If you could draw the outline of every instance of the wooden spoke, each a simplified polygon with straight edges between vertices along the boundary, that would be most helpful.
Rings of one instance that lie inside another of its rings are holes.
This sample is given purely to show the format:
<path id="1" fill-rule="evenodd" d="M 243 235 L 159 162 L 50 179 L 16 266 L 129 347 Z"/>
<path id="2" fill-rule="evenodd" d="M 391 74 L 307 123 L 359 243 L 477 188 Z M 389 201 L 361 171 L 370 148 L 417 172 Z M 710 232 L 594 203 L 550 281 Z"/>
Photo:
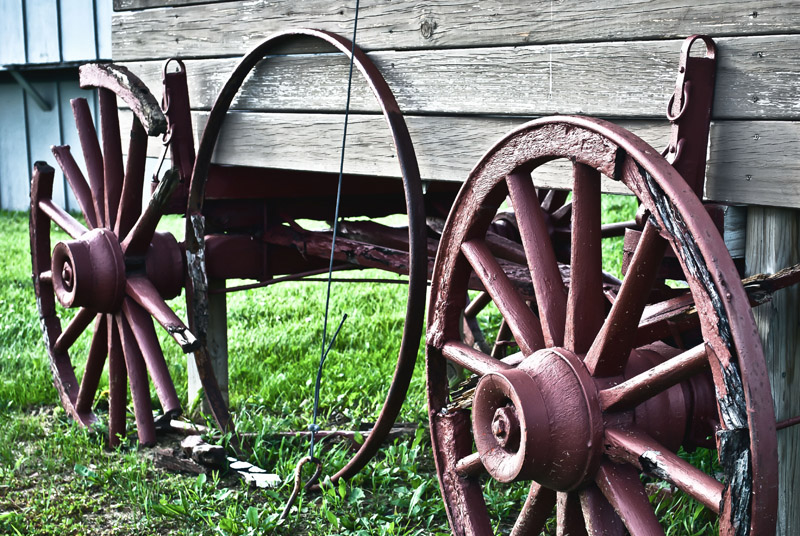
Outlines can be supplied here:
<path id="1" fill-rule="evenodd" d="M 478 476 L 485 473 L 485 468 L 480 458 L 479 453 L 475 452 L 457 461 L 455 465 L 455 469 L 458 475 L 465 478 Z"/>
<path id="2" fill-rule="evenodd" d="M 499 327 L 493 347 L 491 352 L 491 356 L 497 359 L 502 359 L 505 357 L 507 348 L 508 347 L 507 342 L 513 336 L 508 324 L 503 318 Z"/>
<path id="3" fill-rule="evenodd" d="M 567 298 L 560 272 L 542 211 L 529 173 L 514 172 L 505 177 L 510 197 L 517 216 L 517 221 L 535 292 L 546 347 L 563 346 Z"/>
<path id="4" fill-rule="evenodd" d="M 149 385 L 145 363 L 128 322 L 122 314 L 118 313 L 115 317 L 119 333 L 129 380 L 130 389 L 133 401 L 139 441 L 141 445 L 151 445 L 155 443 L 155 427 L 150 398 Z"/>
<path id="5" fill-rule="evenodd" d="M 106 225 L 113 229 L 116 221 L 122 188 L 123 176 L 122 150 L 116 96 L 112 91 L 101 87 L 98 91 L 99 99 L 101 128 L 103 147 L 104 185 L 104 209 Z"/>
<path id="6" fill-rule="evenodd" d="M 569 196 L 569 190 L 557 190 L 551 189 L 547 190 L 546 194 L 540 205 L 542 210 L 546 213 L 552 213 L 564 206 Z"/>
<path id="7" fill-rule="evenodd" d="M 180 178 L 177 170 L 169 170 L 164 176 L 151 197 L 147 207 L 138 219 L 129 233 L 121 243 L 122 252 L 129 256 L 141 256 L 145 255 L 167 203 L 172 193 L 177 186 Z"/>
<path id="8" fill-rule="evenodd" d="M 89 231 L 85 227 L 68 213 L 62 209 L 50 199 L 44 199 L 39 201 L 39 208 L 55 223 L 72 238 L 77 238 Z"/>
<path id="9" fill-rule="evenodd" d="M 97 389 L 102 373 L 106 357 L 109 351 L 109 338 L 107 329 L 108 323 L 105 315 L 96 315 L 96 319 L 94 332 L 88 356 L 80 386 L 75 407 L 77 413 L 82 413 L 91 411 Z"/>
<path id="10" fill-rule="evenodd" d="M 583 514 L 586 525 L 586 529 L 589 536 L 625 536 L 626 533 L 624 525 L 606 498 L 595 484 L 591 484 L 580 491 L 580 501 Z"/>
<path id="11" fill-rule="evenodd" d="M 585 359 L 586 367 L 593 376 L 612 376 L 622 374 L 634 344 L 637 328 L 656 276 L 667 242 L 659 236 L 657 228 L 648 222 L 635 252 L 629 269 L 610 312 L 600 332 L 591 347 Z"/>
<path id="12" fill-rule="evenodd" d="M 551 218 L 552 222 L 556 225 L 561 225 L 569 222 L 572 212 L 572 203 L 570 202 L 561 207 L 555 211 L 551 214 Z"/>
<path id="13" fill-rule="evenodd" d="M 181 347 L 183 351 L 188 353 L 197 349 L 200 343 L 185 325 L 169 307 L 148 278 L 141 276 L 133 276 L 126 279 L 126 293 L 155 319 L 173 338 Z"/>
<path id="14" fill-rule="evenodd" d="M 587 535 L 586 528 L 583 517 L 579 497 L 576 492 L 565 493 L 560 491 L 557 495 L 557 502 L 556 506 L 557 514 L 557 523 L 556 532 L 557 536 L 583 536 Z"/>
<path id="15" fill-rule="evenodd" d="M 635 220 L 620 222 L 601 225 L 601 234 L 602 238 L 620 237 L 624 236 L 627 229 L 638 229 L 639 227 Z"/>
<path id="16" fill-rule="evenodd" d="M 148 137 L 139 119 L 134 116 L 130 134 L 130 139 L 126 167 L 117 219 L 114 230 L 117 236 L 121 238 L 126 236 L 134 226 L 142 210 L 142 200 L 147 153 Z"/>
<path id="17" fill-rule="evenodd" d="M 71 153 L 69 146 L 53 146 L 52 151 L 57 163 L 61 169 L 78 203 L 80 209 L 90 228 L 98 228 L 98 218 L 92 197 L 92 193 L 77 163 Z"/>
<path id="18" fill-rule="evenodd" d="M 462 251 L 489 293 L 514 335 L 516 342 L 525 353 L 530 354 L 544 347 L 544 339 L 539 321 L 522 298 L 516 291 L 512 283 L 505 274 L 497 261 L 491 254 L 485 242 L 477 239 L 462 244 Z"/>
<path id="19" fill-rule="evenodd" d="M 719 515 L 724 489 L 723 484 L 681 458 L 643 432 L 635 430 L 622 430 L 608 427 L 605 432 L 610 455 L 620 458 L 644 471 L 668 482 L 690 495 L 714 512 Z"/>
<path id="20" fill-rule="evenodd" d="M 445 344 L 441 350 L 443 356 L 454 363 L 459 365 L 474 373 L 482 376 L 490 372 L 496 372 L 513 368 L 505 363 L 458 341 L 450 341 Z"/>
<path id="21" fill-rule="evenodd" d="M 705 344 L 703 343 L 666 361 L 613 387 L 599 391 L 599 400 L 603 411 L 621 411 L 630 409 L 701 371 L 707 367 L 708 363 Z"/>
<path id="22" fill-rule="evenodd" d="M 123 301 L 122 310 L 132 329 L 133 334 L 143 355 L 147 368 L 155 386 L 158 397 L 161 403 L 164 415 L 175 416 L 181 413 L 181 406 L 161 348 L 153 326 L 152 320 L 146 311 L 145 311 L 130 298 L 126 297 Z"/>
<path id="23" fill-rule="evenodd" d="M 470 318 L 475 318 L 491 301 L 491 296 L 487 291 L 482 291 L 477 295 L 475 299 L 468 304 L 464 312 L 465 317 Z"/>
<path id="24" fill-rule="evenodd" d="M 602 325 L 605 311 L 605 297 L 603 293 L 602 251 L 600 231 L 601 223 L 601 203 L 600 174 L 596 169 L 576 162 L 573 166 L 574 185 L 573 200 L 573 218 L 571 244 L 571 279 L 568 298 L 565 344 L 567 348 L 581 355 L 588 351 Z"/>
<path id="25" fill-rule="evenodd" d="M 74 317 L 55 342 L 53 350 L 58 353 L 67 351 L 89 325 L 98 313 L 89 310 L 85 308 L 81 308 Z"/>
<path id="26" fill-rule="evenodd" d="M 636 469 L 629 465 L 619 465 L 606 461 L 601 465 L 595 478 L 598 487 L 617 513 L 632 536 L 664 536 L 664 531 L 657 519 Z"/>
<path id="27" fill-rule="evenodd" d="M 526 500 L 511 532 L 511 536 L 539 535 L 542 531 L 548 518 L 551 516 L 556 500 L 556 492 L 550 489 L 542 487 L 537 483 L 533 482 Z"/>
<path id="28" fill-rule="evenodd" d="M 109 365 L 108 369 L 109 381 L 109 444 L 112 448 L 120 445 L 120 437 L 125 437 L 126 429 L 127 383 L 127 371 L 118 328 L 113 315 L 106 315 L 109 355 Z"/>
<path id="29" fill-rule="evenodd" d="M 699 328 L 700 321 L 696 311 L 694 298 L 689 291 L 683 295 L 668 299 L 645 307 L 637 331 L 635 341 L 635 347 L 640 347 L 671 336 L 678 332 Z"/>
<path id="30" fill-rule="evenodd" d="M 104 197 L 104 182 L 103 159 L 95 127 L 87 101 L 83 98 L 71 99 L 72 107 L 86 167 L 92 194 L 92 201 L 97 219 L 98 226 L 105 226 L 105 210 L 102 204 Z"/>

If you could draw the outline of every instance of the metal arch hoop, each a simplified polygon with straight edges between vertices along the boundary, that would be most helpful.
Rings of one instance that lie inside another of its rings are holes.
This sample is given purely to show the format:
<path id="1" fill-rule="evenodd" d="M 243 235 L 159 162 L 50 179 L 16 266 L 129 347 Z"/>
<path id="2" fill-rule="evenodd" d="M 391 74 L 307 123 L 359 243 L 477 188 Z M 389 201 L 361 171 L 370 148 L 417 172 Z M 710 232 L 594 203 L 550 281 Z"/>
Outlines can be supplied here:
<path id="1" fill-rule="evenodd" d="M 427 276 L 427 258 L 424 204 L 420 172 L 412 142 L 403 116 L 391 90 L 380 72 L 363 51 L 353 46 L 350 40 L 326 31 L 313 29 L 294 29 L 274 34 L 251 50 L 239 63 L 220 92 L 212 108 L 200 142 L 192 175 L 187 211 L 188 216 L 201 216 L 205 189 L 213 153 L 224 120 L 232 102 L 251 70 L 266 56 L 277 47 L 295 38 L 315 38 L 327 43 L 349 58 L 360 71 L 377 99 L 392 136 L 402 176 L 409 224 L 409 289 L 405 328 L 395 372 L 381 413 L 374 427 L 357 453 L 332 479 L 348 478 L 363 468 L 377 451 L 391 428 L 401 408 L 414 368 L 423 322 Z M 199 239 L 192 240 L 191 218 L 187 218 L 187 247 L 195 254 L 200 248 Z"/>

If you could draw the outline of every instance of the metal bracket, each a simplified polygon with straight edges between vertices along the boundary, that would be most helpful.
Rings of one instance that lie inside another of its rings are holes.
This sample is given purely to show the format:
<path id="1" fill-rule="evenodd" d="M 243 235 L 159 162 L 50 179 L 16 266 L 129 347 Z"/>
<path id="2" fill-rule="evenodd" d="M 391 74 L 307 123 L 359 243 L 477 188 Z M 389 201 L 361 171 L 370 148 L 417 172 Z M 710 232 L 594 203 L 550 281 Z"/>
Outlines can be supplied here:
<path id="1" fill-rule="evenodd" d="M 693 35 L 685 40 L 681 52 L 675 91 L 670 99 L 666 114 L 672 125 L 670 141 L 664 155 L 673 166 L 683 177 L 698 196 L 702 198 L 704 187 L 705 169 L 715 82 L 716 46 L 709 36 Z M 691 57 L 692 47 L 697 40 L 703 40 L 706 50 L 704 57 Z"/>
<path id="2" fill-rule="evenodd" d="M 19 71 L 9 68 L 7 71 L 22 88 L 36 103 L 42 111 L 48 111 L 52 110 L 52 106 L 22 75 Z"/>

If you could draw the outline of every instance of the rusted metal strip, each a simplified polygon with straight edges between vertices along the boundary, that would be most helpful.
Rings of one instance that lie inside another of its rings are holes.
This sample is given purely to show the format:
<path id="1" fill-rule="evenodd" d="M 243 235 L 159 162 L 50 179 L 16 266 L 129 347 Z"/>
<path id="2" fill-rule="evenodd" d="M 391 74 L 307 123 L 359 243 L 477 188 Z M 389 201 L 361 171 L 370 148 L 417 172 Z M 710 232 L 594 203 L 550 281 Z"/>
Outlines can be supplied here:
<path id="1" fill-rule="evenodd" d="M 81 88 L 104 88 L 112 91 L 131 109 L 145 128 L 149 136 L 154 136 L 166 133 L 167 129 L 167 121 L 158 103 L 142 81 L 125 67 L 113 64 L 107 64 L 90 63 L 80 66 L 79 71 L 79 81 Z"/>

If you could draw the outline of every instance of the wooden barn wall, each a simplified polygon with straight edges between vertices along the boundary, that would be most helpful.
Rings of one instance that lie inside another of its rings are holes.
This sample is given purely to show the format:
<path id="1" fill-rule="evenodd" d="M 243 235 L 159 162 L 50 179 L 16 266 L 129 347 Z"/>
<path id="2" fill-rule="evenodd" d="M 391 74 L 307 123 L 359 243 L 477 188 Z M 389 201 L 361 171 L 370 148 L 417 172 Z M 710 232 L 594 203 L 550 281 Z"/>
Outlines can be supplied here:
<path id="1" fill-rule="evenodd" d="M 80 96 L 90 99 L 94 110 L 96 106 L 93 94 L 78 88 L 77 63 L 111 58 L 111 23 L 113 8 L 112 0 L 0 0 L 0 34 L 2 41 L 0 48 L 0 166 L 0 208 L 8 210 L 23 210 L 29 207 L 29 186 L 33 162 L 43 160 L 56 167 L 50 149 L 50 145 L 67 144 L 79 149 L 73 152 L 82 167 L 83 163 L 69 101 Z M 17 70 L 51 107 L 44 111 L 9 74 L 8 70 Z M 53 198 L 63 207 L 73 209 L 78 208 L 70 193 L 65 193 L 63 178 L 58 169 Z"/>
<path id="2" fill-rule="evenodd" d="M 693 33 L 708 33 L 716 38 L 719 49 L 718 75 L 706 196 L 717 201 L 800 207 L 800 83 L 800 2 L 755 1 L 720 4 L 709 0 L 667 0 L 660 2 L 589 0 L 435 2 L 399 1 L 362 1 L 357 42 L 381 69 L 406 115 L 425 179 L 462 181 L 477 160 L 501 134 L 533 117 L 554 114 L 584 114 L 617 120 L 658 147 L 663 145 L 670 129 L 664 118 L 666 103 L 673 90 L 682 38 Z M 316 27 L 347 35 L 352 32 L 353 2 L 318 0 L 228 1 L 204 2 L 177 0 L 114 0 L 113 47 L 115 61 L 124 62 L 159 95 L 162 60 L 176 55 L 186 60 L 197 130 L 202 126 L 207 111 L 239 57 L 273 32 L 293 27 Z M 242 112 L 231 116 L 215 156 L 217 162 L 330 171 L 338 164 L 332 156 L 345 100 L 348 64 L 343 56 L 326 54 L 315 44 L 301 44 L 263 62 L 246 84 L 233 106 Z M 398 175 L 397 165 L 375 102 L 364 83 L 356 82 L 353 98 L 355 132 L 348 155 L 350 172 Z M 540 181 L 552 186 L 565 186 L 567 177 L 556 168 L 542 172 Z"/>

